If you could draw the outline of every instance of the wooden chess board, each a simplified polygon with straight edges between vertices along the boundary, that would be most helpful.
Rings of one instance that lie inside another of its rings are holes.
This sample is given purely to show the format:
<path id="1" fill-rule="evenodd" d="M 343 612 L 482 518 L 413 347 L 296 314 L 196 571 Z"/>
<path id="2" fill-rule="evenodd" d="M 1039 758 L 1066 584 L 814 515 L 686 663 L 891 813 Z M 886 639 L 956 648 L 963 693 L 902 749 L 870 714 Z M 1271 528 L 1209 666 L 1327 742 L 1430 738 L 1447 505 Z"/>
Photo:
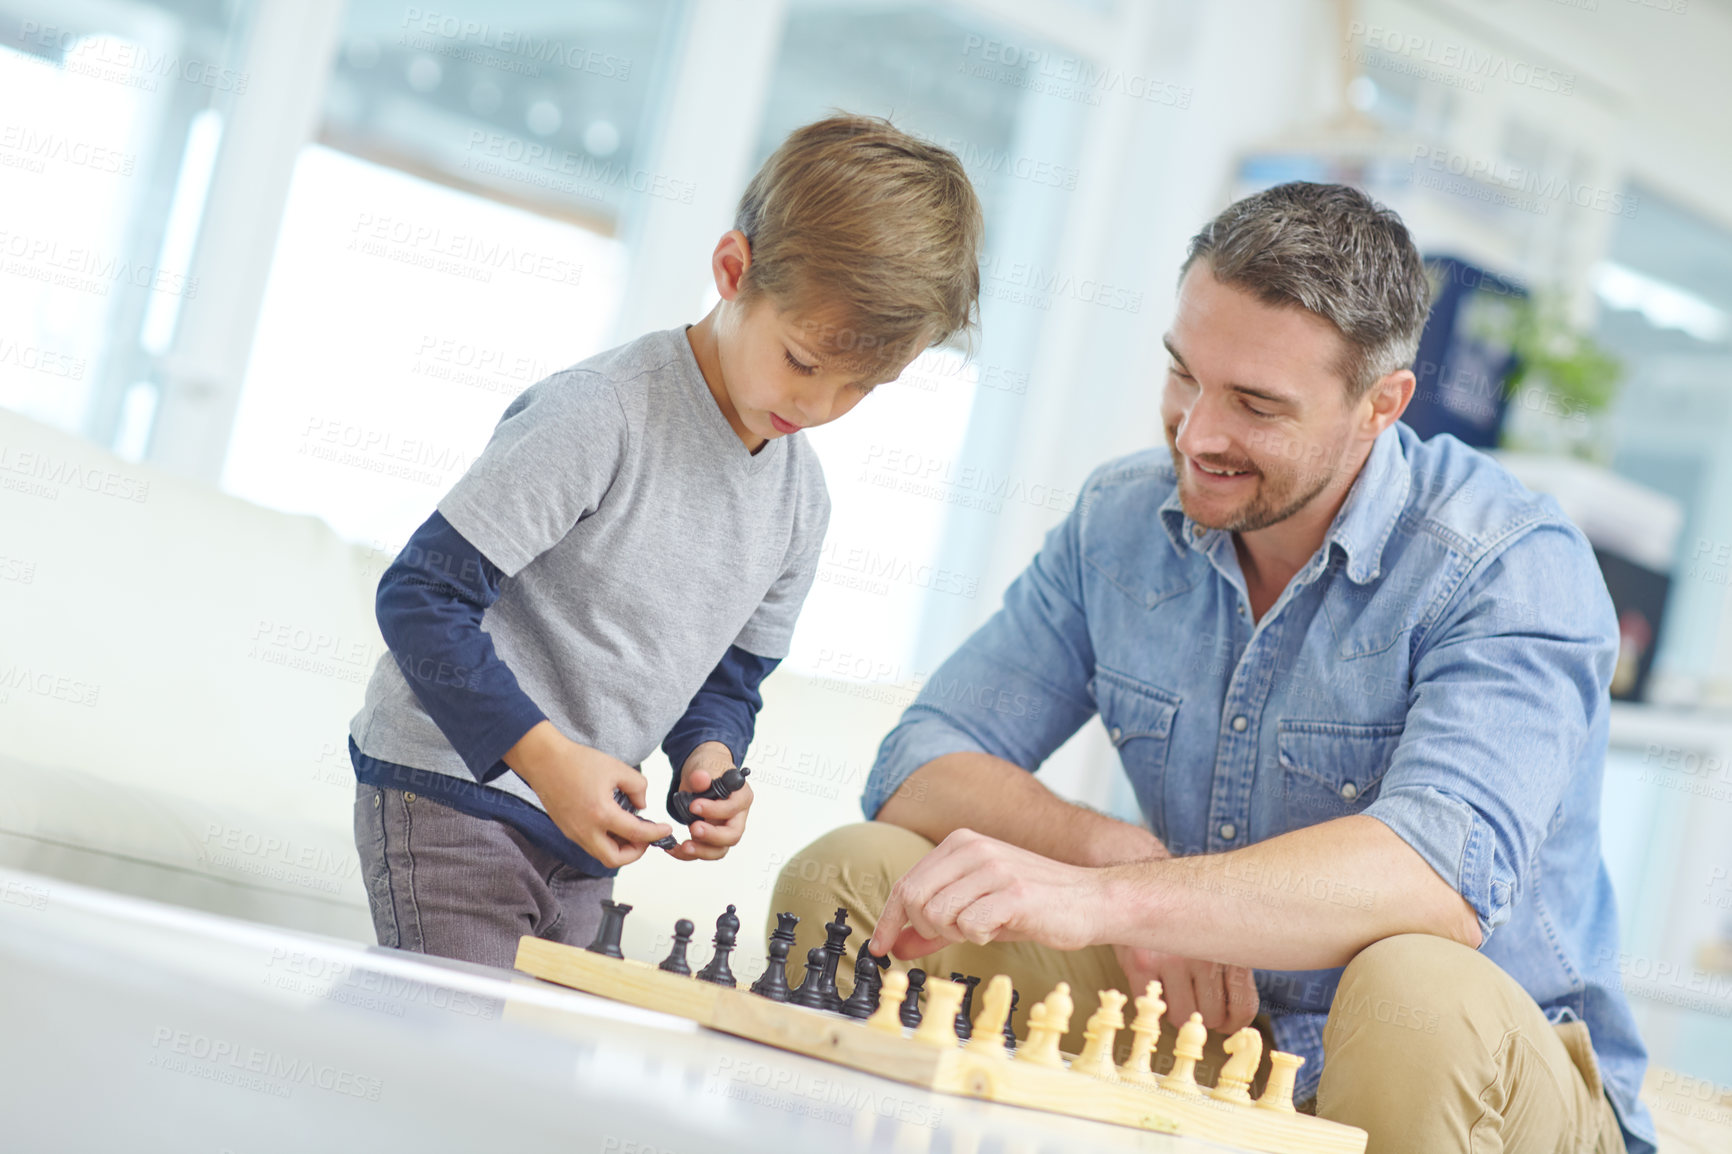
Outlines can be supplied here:
<path id="1" fill-rule="evenodd" d="M 903 1029 L 874 1028 L 860 1021 L 661 971 L 654 966 L 526 936 L 520 940 L 515 968 L 542 979 L 632 1005 L 677 1015 L 709 1028 L 929 1090 L 1176 1135 L 1199 1138 L 1273 1154 L 1364 1154 L 1365 1131 L 1292 1111 L 1291 1106 L 1215 1100 L 1206 1090 L 1182 1095 L 1154 1083 L 1132 1082 L 1109 1066 L 1104 1077 L 1017 1059 L 1007 1052 L 966 1048 L 952 1037 L 937 1044 Z"/>

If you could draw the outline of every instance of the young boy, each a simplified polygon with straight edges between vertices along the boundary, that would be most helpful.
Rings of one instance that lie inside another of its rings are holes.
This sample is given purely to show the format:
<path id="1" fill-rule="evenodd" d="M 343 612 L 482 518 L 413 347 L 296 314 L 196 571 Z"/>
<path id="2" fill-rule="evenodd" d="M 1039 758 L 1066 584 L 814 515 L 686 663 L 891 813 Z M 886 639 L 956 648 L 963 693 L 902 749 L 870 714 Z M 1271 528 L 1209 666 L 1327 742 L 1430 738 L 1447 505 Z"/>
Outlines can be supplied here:
<path id="1" fill-rule="evenodd" d="M 376 609 L 390 659 L 380 658 L 349 734 L 358 780 L 354 829 L 380 944 L 509 967 L 522 934 L 587 945 L 615 875 L 673 827 L 633 816 L 617 802 L 616 789 L 643 808 L 646 782 L 636 766 L 661 740 L 682 790 L 701 791 L 742 758 L 753 732 L 760 683 L 786 653 L 827 526 L 829 503 L 818 458 L 798 431 L 840 418 L 878 383 L 894 379 L 920 351 L 969 327 L 978 289 L 981 210 L 956 156 L 875 119 L 840 115 L 796 130 L 754 177 L 710 260 L 720 301 L 698 324 L 647 335 L 540 381 L 510 403 L 484 450 L 381 578 Z M 724 800 L 696 800 L 689 838 L 669 852 L 680 860 L 719 859 L 741 836 L 753 796 L 749 785 Z"/>

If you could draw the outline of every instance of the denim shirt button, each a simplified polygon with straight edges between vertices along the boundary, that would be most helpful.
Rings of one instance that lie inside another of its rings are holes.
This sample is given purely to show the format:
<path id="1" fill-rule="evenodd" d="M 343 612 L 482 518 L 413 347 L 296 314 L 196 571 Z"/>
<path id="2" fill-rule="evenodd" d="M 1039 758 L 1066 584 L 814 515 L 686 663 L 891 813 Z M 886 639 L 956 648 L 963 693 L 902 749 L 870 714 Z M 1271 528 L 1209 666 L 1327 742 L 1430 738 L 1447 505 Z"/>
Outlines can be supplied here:
<path id="1" fill-rule="evenodd" d="M 1220 826 L 1219 832 L 1221 839 L 1231 841 L 1235 836 L 1237 831 L 1235 825 L 1231 823 L 1225 823 Z"/>
<path id="2" fill-rule="evenodd" d="M 1343 784 L 1340 789 L 1340 796 L 1345 800 L 1351 801 L 1359 794 L 1356 785 L 1350 781 Z"/>
<path id="3" fill-rule="evenodd" d="M 1122 738 L 1122 731 L 1120 727 L 1114 726 L 1109 731 L 1109 737 L 1115 744 Z"/>
<path id="4" fill-rule="evenodd" d="M 1245 716 L 1241 715 L 1233 718 L 1231 722 L 1232 729 L 1236 732 L 1242 732 L 1246 730 L 1248 726 L 1248 721 Z"/>
<path id="5" fill-rule="evenodd" d="M 1202 537 L 1206 531 L 1205 527 L 1200 525 L 1193 525 L 1193 535 L 1196 539 Z"/>

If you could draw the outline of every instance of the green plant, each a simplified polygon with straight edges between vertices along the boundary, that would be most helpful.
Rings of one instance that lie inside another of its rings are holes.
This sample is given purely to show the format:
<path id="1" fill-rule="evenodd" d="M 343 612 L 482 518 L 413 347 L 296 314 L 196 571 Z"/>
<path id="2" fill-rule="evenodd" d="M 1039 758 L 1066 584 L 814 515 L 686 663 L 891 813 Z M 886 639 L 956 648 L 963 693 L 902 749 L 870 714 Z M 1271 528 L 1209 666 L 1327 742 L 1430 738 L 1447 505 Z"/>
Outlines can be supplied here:
<path id="1" fill-rule="evenodd" d="M 1530 374 L 1535 377 L 1570 411 L 1592 414 L 1603 411 L 1615 396 L 1624 375 L 1624 364 L 1590 337 L 1570 323 L 1561 297 L 1551 295 L 1518 299 L 1507 311 L 1507 330 L 1502 334 L 1516 356 L 1506 382 L 1506 395 L 1513 397 Z"/>

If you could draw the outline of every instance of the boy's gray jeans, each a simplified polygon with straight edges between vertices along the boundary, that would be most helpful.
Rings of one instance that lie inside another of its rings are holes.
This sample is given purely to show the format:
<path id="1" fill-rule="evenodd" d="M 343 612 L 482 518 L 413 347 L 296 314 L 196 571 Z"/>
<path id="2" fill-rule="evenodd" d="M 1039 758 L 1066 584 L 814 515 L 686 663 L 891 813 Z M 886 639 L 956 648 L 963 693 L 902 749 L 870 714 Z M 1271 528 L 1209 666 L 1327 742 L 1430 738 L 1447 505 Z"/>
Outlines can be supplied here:
<path id="1" fill-rule="evenodd" d="M 601 920 L 600 900 L 611 896 L 614 879 L 588 877 L 531 844 L 509 824 L 465 814 L 414 793 L 358 783 L 354 815 L 355 837 L 378 942 L 384 946 L 508 968 L 512 968 L 519 938 L 525 934 L 577 946 L 589 945 Z"/>

